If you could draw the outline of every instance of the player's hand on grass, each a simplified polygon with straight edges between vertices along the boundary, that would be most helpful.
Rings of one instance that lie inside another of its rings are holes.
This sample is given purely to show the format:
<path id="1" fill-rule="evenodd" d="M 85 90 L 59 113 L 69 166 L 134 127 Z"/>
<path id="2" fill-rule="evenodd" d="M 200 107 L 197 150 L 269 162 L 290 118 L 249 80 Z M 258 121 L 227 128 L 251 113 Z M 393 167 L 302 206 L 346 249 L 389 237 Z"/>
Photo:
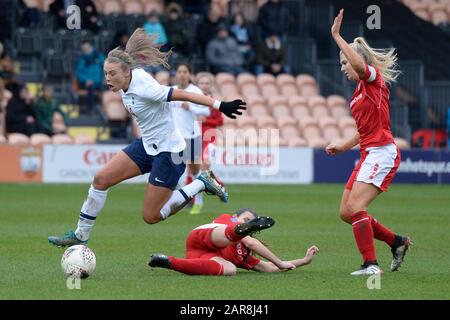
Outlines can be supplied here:
<path id="1" fill-rule="evenodd" d="M 305 260 L 309 263 L 313 260 L 314 256 L 319 252 L 319 248 L 316 246 L 310 246 L 312 247 L 308 248 L 305 256 Z"/>
<path id="2" fill-rule="evenodd" d="M 239 110 L 246 110 L 246 102 L 243 101 L 239 99 L 229 102 L 224 102 L 222 101 L 220 105 L 219 110 L 228 117 L 234 119 L 236 119 L 236 115 L 242 115 L 242 112 Z"/>
<path id="3" fill-rule="evenodd" d="M 332 26 L 331 31 L 332 36 L 335 36 L 340 34 L 340 30 L 343 19 L 344 9 L 341 9 L 338 15 L 335 17 L 334 22 Z"/>
<path id="4" fill-rule="evenodd" d="M 335 155 L 341 153 L 345 151 L 344 149 L 341 145 L 337 145 L 332 143 L 328 145 L 325 150 L 328 155 Z"/>
<path id="5" fill-rule="evenodd" d="M 281 270 L 292 270 L 296 268 L 296 267 L 293 263 L 286 261 L 280 261 L 282 262 L 278 265 L 276 266 Z"/>

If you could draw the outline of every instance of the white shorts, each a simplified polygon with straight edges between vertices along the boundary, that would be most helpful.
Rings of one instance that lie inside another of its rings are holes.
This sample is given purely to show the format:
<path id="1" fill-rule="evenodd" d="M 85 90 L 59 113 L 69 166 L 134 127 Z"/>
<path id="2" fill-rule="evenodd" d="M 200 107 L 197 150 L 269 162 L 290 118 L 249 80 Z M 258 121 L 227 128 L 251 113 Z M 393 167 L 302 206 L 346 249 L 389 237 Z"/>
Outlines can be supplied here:
<path id="1" fill-rule="evenodd" d="M 388 188 L 392 180 L 395 175 L 400 164 L 400 153 L 397 147 L 394 143 L 378 147 L 369 147 L 363 152 L 360 160 L 356 166 L 346 186 L 347 189 L 352 189 L 354 181 L 358 181 L 368 183 L 374 185 L 383 191 L 387 191 Z"/>

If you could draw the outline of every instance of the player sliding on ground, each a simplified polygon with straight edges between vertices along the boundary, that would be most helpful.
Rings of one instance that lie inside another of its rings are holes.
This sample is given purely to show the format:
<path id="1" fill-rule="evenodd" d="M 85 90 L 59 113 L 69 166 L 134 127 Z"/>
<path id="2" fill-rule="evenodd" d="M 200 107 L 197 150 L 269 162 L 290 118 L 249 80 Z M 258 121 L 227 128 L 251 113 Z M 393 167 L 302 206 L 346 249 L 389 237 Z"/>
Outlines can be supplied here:
<path id="1" fill-rule="evenodd" d="M 95 175 L 86 200 L 82 206 L 76 230 L 67 232 L 63 237 L 48 236 L 49 242 L 60 247 L 86 243 L 98 215 L 104 206 L 109 188 L 127 179 L 150 172 L 149 182 L 145 196 L 142 211 L 144 222 L 151 224 L 158 223 L 179 211 L 198 193 L 204 191 L 217 195 L 223 202 L 227 202 L 228 195 L 215 179 L 213 172 L 204 172 L 190 184 L 178 190 L 174 190 L 186 166 L 182 159 L 182 154 L 186 144 L 175 128 L 172 117 L 170 101 L 187 101 L 217 109 L 232 119 L 242 114 L 240 110 L 245 110 L 245 102 L 238 100 L 230 102 L 221 102 L 210 97 L 160 85 L 153 77 L 142 69 L 142 65 L 162 65 L 169 67 L 167 60 L 170 53 L 163 53 L 153 46 L 153 38 L 148 36 L 142 29 L 137 29 L 130 38 L 124 50 L 114 49 L 109 53 L 104 65 L 106 83 L 113 92 L 120 92 L 124 106 L 136 120 L 142 133 L 142 138 L 136 140 L 117 154 Z"/>
<path id="2" fill-rule="evenodd" d="M 390 246 L 393 256 L 390 271 L 397 271 L 403 261 L 411 242 L 409 237 L 402 236 L 394 233 L 368 214 L 367 209 L 370 203 L 381 193 L 387 190 L 400 164 L 400 152 L 396 145 L 390 128 L 389 107 L 389 91 L 388 84 L 395 81 L 400 72 L 396 68 L 397 59 L 394 49 L 386 50 L 372 49 L 362 37 L 356 38 L 353 43 L 349 44 L 341 37 L 340 31 L 344 10 L 342 9 L 334 21 L 331 32 L 334 39 L 341 50 L 340 55 L 341 71 L 346 75 L 348 79 L 357 83 L 356 89 L 351 99 L 350 106 L 351 113 L 356 122 L 358 133 L 351 139 L 342 145 L 330 144 L 326 147 L 326 151 L 330 156 L 346 151 L 359 144 L 361 157 L 348 181 L 341 200 L 340 209 L 340 216 L 343 221 L 352 225 L 357 246 L 363 258 L 363 264 L 360 270 L 355 271 L 350 275 L 367 275 L 380 274 L 384 271 L 379 267 L 375 253 L 374 238 L 384 242 Z"/>
<path id="3" fill-rule="evenodd" d="M 150 259 L 149 266 L 166 268 L 190 275 L 235 275 L 238 268 L 262 272 L 277 272 L 291 270 L 310 263 L 319 250 L 315 245 L 308 249 L 304 258 L 287 261 L 282 261 L 261 242 L 250 236 L 256 232 L 272 227 L 275 222 L 271 217 L 258 217 L 254 210 L 247 208 L 240 208 L 234 215 L 224 214 L 215 219 L 212 223 L 199 226 L 190 232 L 186 241 L 186 258 L 178 258 L 161 254 L 153 254 Z M 270 261 L 263 261 L 253 256 L 254 253 Z"/>

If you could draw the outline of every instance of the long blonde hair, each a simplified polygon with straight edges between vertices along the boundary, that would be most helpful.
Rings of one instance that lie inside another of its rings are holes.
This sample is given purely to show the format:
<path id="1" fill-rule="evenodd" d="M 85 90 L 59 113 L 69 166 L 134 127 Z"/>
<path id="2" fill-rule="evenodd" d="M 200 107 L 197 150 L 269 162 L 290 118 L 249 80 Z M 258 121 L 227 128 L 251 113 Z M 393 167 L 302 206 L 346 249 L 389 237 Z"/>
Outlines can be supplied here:
<path id="1" fill-rule="evenodd" d="M 170 68 L 168 61 L 169 56 L 172 54 L 172 49 L 168 52 L 161 52 L 158 48 L 154 47 L 154 41 L 157 37 L 157 35 L 153 35 L 149 36 L 142 28 L 137 28 L 129 39 L 124 50 L 116 48 L 109 52 L 106 61 L 113 63 L 120 63 L 125 67 L 130 69 L 139 66 L 146 65 L 155 66 L 162 65 L 168 69 Z"/>
<path id="2" fill-rule="evenodd" d="M 362 56 L 366 63 L 379 69 L 382 76 L 386 83 L 390 84 L 396 81 L 397 77 L 402 73 L 398 68 L 397 59 L 398 61 L 397 54 L 394 48 L 381 49 L 377 49 L 370 47 L 366 40 L 362 37 L 358 37 L 349 45 L 361 56 Z"/>

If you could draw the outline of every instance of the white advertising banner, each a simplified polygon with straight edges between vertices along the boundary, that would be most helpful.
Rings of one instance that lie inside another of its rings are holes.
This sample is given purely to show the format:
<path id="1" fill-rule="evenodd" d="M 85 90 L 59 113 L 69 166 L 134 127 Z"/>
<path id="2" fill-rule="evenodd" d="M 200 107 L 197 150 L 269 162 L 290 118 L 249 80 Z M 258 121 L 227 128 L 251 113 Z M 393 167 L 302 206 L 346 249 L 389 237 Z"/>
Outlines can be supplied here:
<path id="1" fill-rule="evenodd" d="M 226 183 L 249 184 L 308 184 L 313 182 L 313 149 L 307 148 L 288 148 L 284 147 L 276 148 L 246 148 L 242 147 L 233 149 L 224 149 L 220 147 L 217 150 L 215 165 L 214 163 L 211 167 L 220 179 Z"/>
<path id="2" fill-rule="evenodd" d="M 125 145 L 44 145 L 44 151 L 43 182 L 52 183 L 89 183 L 93 180 L 95 173 L 101 169 L 116 153 L 125 147 Z M 136 183 L 146 183 L 148 180 L 148 174 L 125 181 Z"/>
<path id="3" fill-rule="evenodd" d="M 219 146 L 216 150 L 214 163 L 211 167 L 220 179 L 226 183 L 249 184 L 308 184 L 313 182 L 313 150 L 308 148 L 251 148 L 239 147 L 225 149 Z M 43 182 L 50 183 L 88 183 L 92 182 L 94 175 L 119 151 L 125 147 L 124 145 L 45 145 L 43 157 Z M 126 181 L 133 183 L 148 183 L 148 174 Z"/>

